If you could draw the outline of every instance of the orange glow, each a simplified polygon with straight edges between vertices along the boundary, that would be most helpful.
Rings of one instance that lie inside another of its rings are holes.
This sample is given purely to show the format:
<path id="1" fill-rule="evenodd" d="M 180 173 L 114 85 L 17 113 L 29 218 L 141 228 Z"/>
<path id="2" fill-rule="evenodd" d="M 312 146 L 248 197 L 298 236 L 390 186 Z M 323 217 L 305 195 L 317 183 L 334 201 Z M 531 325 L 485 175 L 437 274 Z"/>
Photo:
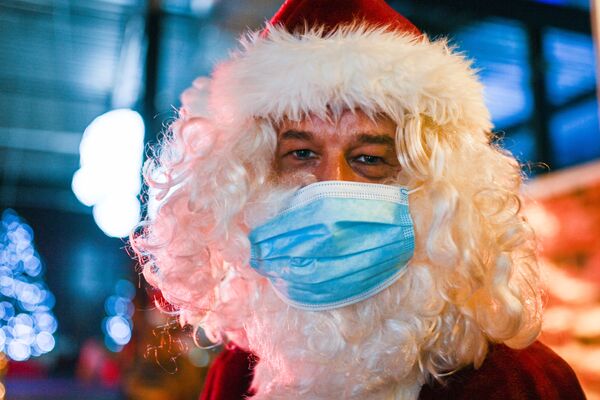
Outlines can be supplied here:
<path id="1" fill-rule="evenodd" d="M 600 400 L 600 161 L 569 170 L 547 175 L 532 182 L 526 191 L 536 202 L 527 203 L 524 211 L 527 218 L 534 228 L 541 243 L 542 272 L 546 284 L 547 300 L 541 340 L 551 347 L 571 365 L 577 374 L 589 400 Z"/>

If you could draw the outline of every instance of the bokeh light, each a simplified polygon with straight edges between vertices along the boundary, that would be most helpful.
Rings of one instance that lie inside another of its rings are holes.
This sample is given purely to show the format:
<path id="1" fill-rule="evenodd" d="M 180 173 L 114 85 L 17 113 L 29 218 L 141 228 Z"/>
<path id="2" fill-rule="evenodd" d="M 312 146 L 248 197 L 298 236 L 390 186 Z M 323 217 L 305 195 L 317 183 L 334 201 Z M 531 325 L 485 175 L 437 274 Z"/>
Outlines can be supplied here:
<path id="1" fill-rule="evenodd" d="M 193 347 L 188 353 L 188 357 L 191 363 L 195 366 L 199 368 L 203 368 L 208 366 L 210 362 L 210 356 L 207 350 L 196 347 Z"/>
<path id="2" fill-rule="evenodd" d="M 43 280 L 43 264 L 34 246 L 33 239 L 33 230 L 13 210 L 7 209 L 2 214 L 0 227 L 0 352 L 4 352 L 12 359 L 16 361 L 25 361 L 32 357 L 36 357 L 53 350 L 55 346 L 55 340 L 53 335 L 56 331 L 58 324 L 52 312 L 54 305 L 55 299 Z"/>
<path id="3" fill-rule="evenodd" d="M 123 279 L 115 283 L 115 293 L 107 298 L 105 302 L 105 311 L 108 317 L 104 318 L 102 328 L 105 335 L 104 342 L 108 349 L 114 352 L 121 351 L 123 347 L 131 340 L 133 325 L 132 318 L 134 311 L 133 299 L 135 294 L 135 288 L 131 282 Z"/>
<path id="4" fill-rule="evenodd" d="M 72 190 L 82 204 L 94 207 L 93 213 L 96 223 L 108 236 L 119 237 L 127 236 L 131 230 L 140 220 L 140 206 L 137 196 L 141 189 L 141 173 L 145 130 L 143 121 L 139 113 L 128 109 L 117 109 L 104 114 L 94 119 L 84 132 L 80 145 L 80 169 L 75 172 L 72 181 Z"/>
<path id="5" fill-rule="evenodd" d="M 198 14 L 204 14 L 211 10 L 212 7 L 214 6 L 215 0 L 191 0 L 190 3 L 190 7 L 192 11 Z"/>

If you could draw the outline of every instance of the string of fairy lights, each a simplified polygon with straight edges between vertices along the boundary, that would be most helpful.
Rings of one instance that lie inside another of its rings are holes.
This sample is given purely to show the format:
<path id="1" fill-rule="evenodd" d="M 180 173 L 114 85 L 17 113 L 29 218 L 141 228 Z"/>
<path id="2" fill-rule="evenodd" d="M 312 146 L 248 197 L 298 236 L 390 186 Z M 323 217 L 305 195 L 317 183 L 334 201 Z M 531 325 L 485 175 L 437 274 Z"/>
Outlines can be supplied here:
<path id="1" fill-rule="evenodd" d="M 53 350 L 56 343 L 54 335 L 57 329 L 58 324 L 52 310 L 55 303 L 55 298 L 44 281 L 44 266 L 41 258 L 35 248 L 33 231 L 30 226 L 11 209 L 7 209 L 2 214 L 0 225 L 0 351 L 15 361 L 25 361 L 32 357 L 38 357 Z"/>

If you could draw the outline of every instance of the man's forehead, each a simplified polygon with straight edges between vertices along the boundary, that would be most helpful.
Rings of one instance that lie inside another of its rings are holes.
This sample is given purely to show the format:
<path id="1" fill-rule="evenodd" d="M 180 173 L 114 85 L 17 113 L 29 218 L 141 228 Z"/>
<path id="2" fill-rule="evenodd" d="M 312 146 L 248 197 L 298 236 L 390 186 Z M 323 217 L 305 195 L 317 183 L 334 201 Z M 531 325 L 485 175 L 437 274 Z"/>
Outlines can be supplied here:
<path id="1" fill-rule="evenodd" d="M 337 140 L 340 136 L 345 136 L 354 143 L 383 145 L 387 146 L 394 147 L 395 143 L 394 136 L 389 132 L 379 133 L 373 132 L 369 133 L 359 132 L 351 132 L 347 134 L 341 133 L 334 134 L 334 136 Z M 320 132 L 314 133 L 310 131 L 306 131 L 290 129 L 291 130 L 284 130 L 280 132 L 278 137 L 279 141 L 295 140 L 306 141 L 317 141 L 330 138 L 332 136 L 324 135 Z"/>
<path id="2" fill-rule="evenodd" d="M 390 118 L 382 114 L 371 117 L 359 110 L 353 111 L 345 111 L 337 118 L 333 116 L 324 118 L 311 114 L 297 121 L 284 118 L 275 124 L 279 139 L 285 134 L 286 138 L 307 139 L 311 139 L 316 136 L 327 135 L 335 136 L 340 134 L 344 135 L 363 136 L 368 134 L 375 135 L 389 135 L 394 136 L 396 126 Z"/>

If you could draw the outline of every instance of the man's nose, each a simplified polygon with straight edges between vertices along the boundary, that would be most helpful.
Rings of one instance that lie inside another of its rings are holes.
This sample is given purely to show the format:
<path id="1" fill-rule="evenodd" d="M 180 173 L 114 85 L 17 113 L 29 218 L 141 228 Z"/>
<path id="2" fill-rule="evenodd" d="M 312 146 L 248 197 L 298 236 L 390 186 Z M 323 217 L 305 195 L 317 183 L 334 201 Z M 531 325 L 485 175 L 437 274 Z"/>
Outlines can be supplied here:
<path id="1" fill-rule="evenodd" d="M 340 154 L 341 155 L 331 156 L 322 160 L 322 163 L 316 174 L 318 181 L 327 181 L 331 180 L 346 181 L 353 181 L 357 178 L 355 173 L 347 161 L 344 155 Z"/>

